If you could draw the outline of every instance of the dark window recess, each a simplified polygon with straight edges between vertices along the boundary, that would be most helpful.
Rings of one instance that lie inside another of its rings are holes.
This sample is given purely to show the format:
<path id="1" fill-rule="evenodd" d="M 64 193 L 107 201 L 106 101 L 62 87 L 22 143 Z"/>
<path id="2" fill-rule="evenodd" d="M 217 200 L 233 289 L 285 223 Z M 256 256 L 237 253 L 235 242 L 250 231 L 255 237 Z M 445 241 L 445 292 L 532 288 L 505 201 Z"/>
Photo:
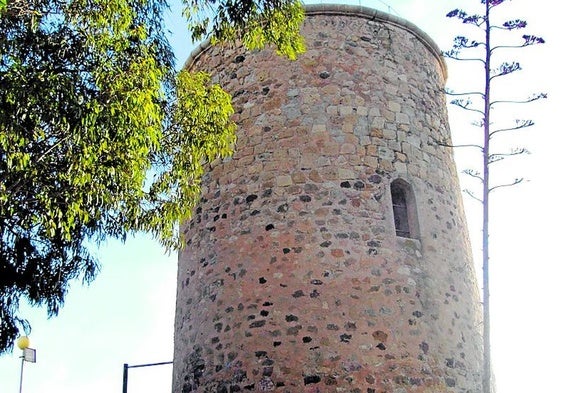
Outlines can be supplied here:
<path id="1" fill-rule="evenodd" d="M 393 207 L 394 219 L 396 231 L 396 235 L 403 237 L 410 237 L 409 223 L 408 220 L 407 204 L 405 192 L 401 187 L 392 184 L 392 188 L 391 190 Z"/>
<path id="2" fill-rule="evenodd" d="M 400 179 L 398 179 L 391 183 L 391 194 L 393 209 L 395 229 L 397 236 L 411 238 L 418 236 L 418 232 L 413 224 L 416 219 L 415 203 L 410 185 L 406 182 Z"/>

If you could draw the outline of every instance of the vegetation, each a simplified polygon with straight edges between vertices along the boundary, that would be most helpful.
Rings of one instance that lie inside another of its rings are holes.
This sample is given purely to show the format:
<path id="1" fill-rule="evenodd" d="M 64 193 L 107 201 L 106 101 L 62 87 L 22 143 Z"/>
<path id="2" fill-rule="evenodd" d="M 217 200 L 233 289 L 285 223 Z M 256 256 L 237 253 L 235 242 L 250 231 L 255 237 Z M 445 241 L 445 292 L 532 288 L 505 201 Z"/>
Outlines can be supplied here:
<path id="1" fill-rule="evenodd" d="M 522 179 L 517 178 L 510 182 L 497 184 L 491 182 L 490 170 L 492 165 L 506 158 L 527 153 L 525 148 L 516 148 L 508 152 L 496 151 L 492 143 L 511 132 L 534 126 L 533 120 L 523 119 L 516 119 L 509 124 L 502 126 L 493 115 L 495 110 L 506 104 L 515 104 L 528 103 L 546 97 L 542 92 L 523 99 L 500 97 L 501 93 L 494 88 L 496 82 L 522 69 L 520 63 L 515 61 L 501 61 L 504 57 L 502 52 L 517 48 L 521 48 L 546 42 L 540 37 L 524 34 L 517 43 L 511 44 L 506 33 L 526 28 L 527 23 L 520 19 L 507 20 L 498 25 L 493 18 L 499 7 L 504 5 L 505 0 L 481 0 L 482 13 L 471 14 L 459 9 L 449 12 L 446 16 L 458 19 L 464 24 L 475 28 L 476 39 L 459 36 L 455 38 L 452 49 L 444 54 L 451 59 L 478 63 L 482 66 L 480 77 L 482 90 L 475 89 L 467 92 L 448 92 L 455 97 L 451 103 L 465 110 L 473 112 L 479 117 L 473 124 L 481 130 L 480 143 L 465 145 L 478 148 L 482 154 L 481 170 L 468 169 L 463 172 L 480 181 L 482 186 L 481 192 L 475 193 L 468 191 L 469 195 L 481 202 L 483 219 L 482 238 L 483 290 L 483 336 L 484 354 L 482 376 L 482 393 L 492 393 L 492 383 L 490 329 L 489 252 L 489 226 L 490 196 L 492 192 L 500 188 L 509 187 L 520 183 Z"/>
<path id="2" fill-rule="evenodd" d="M 0 0 L 0 353 L 10 350 L 20 330 L 27 332 L 30 327 L 18 310 L 22 298 L 34 306 L 46 306 L 49 315 L 56 315 L 63 303 L 71 281 L 75 279 L 90 282 L 95 278 L 99 265 L 88 251 L 89 247 L 106 238 L 126 239 L 127 234 L 143 231 L 151 234 L 167 247 L 178 247 L 181 243 L 176 223 L 188 218 L 200 192 L 200 179 L 205 163 L 231 154 L 235 140 L 235 126 L 229 118 L 233 111 L 229 96 L 204 73 L 176 72 L 173 54 L 164 32 L 165 0 Z M 302 5 L 296 0 L 244 0 L 237 2 L 222 0 L 200 1 L 185 1 L 185 15 L 195 39 L 210 37 L 215 42 L 239 40 L 251 49 L 272 45 L 280 54 L 293 58 L 304 49 L 298 30 L 303 17 Z"/>

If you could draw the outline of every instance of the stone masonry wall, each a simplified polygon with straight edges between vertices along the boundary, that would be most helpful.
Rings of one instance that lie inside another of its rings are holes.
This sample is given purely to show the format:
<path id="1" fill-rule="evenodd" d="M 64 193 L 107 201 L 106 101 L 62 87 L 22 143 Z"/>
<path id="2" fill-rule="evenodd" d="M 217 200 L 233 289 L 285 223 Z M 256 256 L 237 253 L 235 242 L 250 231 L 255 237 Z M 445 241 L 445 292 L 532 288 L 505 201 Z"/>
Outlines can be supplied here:
<path id="1" fill-rule="evenodd" d="M 358 7 L 322 6 L 309 9 L 302 31 L 307 41 L 307 52 L 295 62 L 280 58 L 271 51 L 247 52 L 241 49 L 207 48 L 199 53 L 190 65 L 213 73 L 215 80 L 233 95 L 239 127 L 236 152 L 231 159 L 213 163 L 206 178 L 203 198 L 191 221 L 184 226 L 189 242 L 179 257 L 173 392 L 341 392 L 364 393 L 447 392 L 478 392 L 481 350 L 479 301 L 456 172 L 450 150 L 433 143 L 450 136 L 442 91 L 445 70 L 435 48 L 410 23 Z M 414 193 L 419 231 L 417 238 L 403 238 L 395 235 L 390 184 L 397 177 L 409 182 Z"/>

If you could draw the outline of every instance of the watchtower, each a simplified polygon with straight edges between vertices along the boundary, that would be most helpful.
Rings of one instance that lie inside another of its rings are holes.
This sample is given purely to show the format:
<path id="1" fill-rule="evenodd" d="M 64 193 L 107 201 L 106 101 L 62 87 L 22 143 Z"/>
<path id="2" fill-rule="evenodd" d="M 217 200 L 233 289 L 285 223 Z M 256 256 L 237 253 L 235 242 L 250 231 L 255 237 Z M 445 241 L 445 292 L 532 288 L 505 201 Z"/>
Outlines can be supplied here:
<path id="1" fill-rule="evenodd" d="M 307 16 L 301 31 L 307 42 L 307 52 L 295 61 L 284 60 L 269 50 L 249 52 L 239 48 L 226 49 L 203 46 L 192 55 L 189 67 L 207 70 L 234 97 L 235 119 L 239 126 L 236 151 L 232 158 L 212 165 L 204 179 L 204 194 L 192 220 L 184 226 L 189 243 L 179 257 L 174 366 L 174 392 L 350 392 L 354 393 L 413 392 L 478 392 L 481 350 L 479 297 L 472 262 L 467 229 L 452 152 L 436 142 L 450 139 L 444 91 L 446 67 L 434 42 L 411 23 L 386 13 L 358 6 L 317 5 L 306 7 Z"/>

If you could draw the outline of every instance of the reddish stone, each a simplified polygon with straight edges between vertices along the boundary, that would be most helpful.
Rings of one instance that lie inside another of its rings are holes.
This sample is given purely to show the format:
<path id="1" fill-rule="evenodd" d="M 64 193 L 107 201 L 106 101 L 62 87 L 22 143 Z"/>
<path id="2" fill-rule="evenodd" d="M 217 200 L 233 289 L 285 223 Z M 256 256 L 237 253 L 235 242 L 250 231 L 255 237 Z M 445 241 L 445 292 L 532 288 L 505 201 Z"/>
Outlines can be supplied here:
<path id="1" fill-rule="evenodd" d="M 228 92 L 245 91 L 233 99 L 238 140 L 233 158 L 213 163 L 204 179 L 204 194 L 191 222 L 183 225 L 189 244 L 179 257 L 173 388 L 174 393 L 227 391 L 322 392 L 350 392 L 373 393 L 407 391 L 419 393 L 479 391 L 480 348 L 478 290 L 471 265 L 469 247 L 455 167 L 448 150 L 429 146 L 425 141 L 449 137 L 443 88 L 446 71 L 438 50 L 426 35 L 402 20 L 354 6 L 317 5 L 310 8 L 302 30 L 309 50 L 296 61 L 289 61 L 268 50 L 249 52 L 239 48 L 206 47 L 199 52 L 189 67 L 208 70 Z M 396 234 L 390 184 L 398 178 L 410 185 L 415 201 L 410 206 L 419 224 L 417 234 L 407 239 Z M 451 211 L 456 225 L 449 227 L 438 217 L 450 217 Z M 412 127 L 403 129 L 394 119 L 407 119 Z"/>

